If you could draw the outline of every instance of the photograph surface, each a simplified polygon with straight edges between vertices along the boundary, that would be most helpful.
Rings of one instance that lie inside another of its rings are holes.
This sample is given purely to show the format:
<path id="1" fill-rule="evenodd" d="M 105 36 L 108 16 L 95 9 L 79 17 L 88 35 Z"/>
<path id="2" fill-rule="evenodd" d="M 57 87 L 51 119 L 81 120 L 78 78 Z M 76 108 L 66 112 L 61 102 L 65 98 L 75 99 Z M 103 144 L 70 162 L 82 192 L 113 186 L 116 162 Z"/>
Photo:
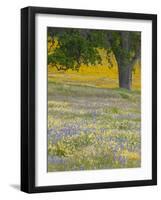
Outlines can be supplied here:
<path id="1" fill-rule="evenodd" d="M 69 28 L 47 27 L 47 36 L 46 40 L 47 44 L 47 56 L 48 86 L 47 90 L 48 108 L 48 124 L 47 139 L 48 143 L 47 156 L 47 166 L 48 172 L 67 171 L 90 170 L 126 168 L 137 168 L 141 167 L 141 31 L 104 30 Z"/>

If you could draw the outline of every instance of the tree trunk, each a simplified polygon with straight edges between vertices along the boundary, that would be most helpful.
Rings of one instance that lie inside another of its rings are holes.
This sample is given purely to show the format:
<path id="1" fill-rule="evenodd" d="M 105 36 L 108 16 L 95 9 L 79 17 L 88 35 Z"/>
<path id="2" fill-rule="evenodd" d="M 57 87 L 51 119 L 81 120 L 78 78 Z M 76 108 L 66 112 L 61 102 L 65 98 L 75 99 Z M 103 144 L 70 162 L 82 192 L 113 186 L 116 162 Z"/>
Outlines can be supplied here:
<path id="1" fill-rule="evenodd" d="M 125 66 L 120 66 L 118 67 L 119 73 L 119 86 L 120 88 L 124 88 L 129 90 L 131 89 L 132 81 L 132 67 L 129 65 Z"/>
<path id="2" fill-rule="evenodd" d="M 120 88 L 124 88 L 129 90 L 131 89 L 132 79 L 132 62 L 131 64 L 127 64 L 127 60 L 126 62 L 127 56 L 127 52 L 129 52 L 130 45 L 129 32 L 125 31 L 123 31 L 122 33 L 121 31 L 122 43 L 122 48 L 125 52 L 125 56 L 124 54 L 119 60 L 118 64 L 119 66 L 118 65 L 119 75 L 119 86 Z"/>

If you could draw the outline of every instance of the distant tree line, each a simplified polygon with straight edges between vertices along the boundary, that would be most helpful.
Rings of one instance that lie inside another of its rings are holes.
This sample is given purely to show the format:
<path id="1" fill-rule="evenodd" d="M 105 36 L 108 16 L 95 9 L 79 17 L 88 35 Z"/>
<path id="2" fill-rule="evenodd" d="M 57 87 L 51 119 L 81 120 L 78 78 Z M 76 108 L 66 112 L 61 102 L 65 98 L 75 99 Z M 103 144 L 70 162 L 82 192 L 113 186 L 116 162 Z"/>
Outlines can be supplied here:
<path id="1" fill-rule="evenodd" d="M 58 44 L 52 53 L 48 53 L 48 64 L 51 64 L 56 67 L 58 71 L 61 70 L 66 70 L 70 69 L 78 71 L 82 63 L 83 64 L 87 65 L 92 65 L 101 64 L 102 60 L 100 55 L 98 49 L 106 49 L 108 62 L 112 65 L 110 54 L 113 53 L 115 56 L 118 66 L 118 71 L 119 87 L 122 88 L 131 89 L 132 81 L 132 72 L 134 64 L 141 58 L 141 33 L 134 31 L 125 31 L 103 30 L 82 29 L 62 28 L 58 28 L 48 27 L 48 38 L 52 41 L 50 41 L 53 45 L 57 40 Z"/>

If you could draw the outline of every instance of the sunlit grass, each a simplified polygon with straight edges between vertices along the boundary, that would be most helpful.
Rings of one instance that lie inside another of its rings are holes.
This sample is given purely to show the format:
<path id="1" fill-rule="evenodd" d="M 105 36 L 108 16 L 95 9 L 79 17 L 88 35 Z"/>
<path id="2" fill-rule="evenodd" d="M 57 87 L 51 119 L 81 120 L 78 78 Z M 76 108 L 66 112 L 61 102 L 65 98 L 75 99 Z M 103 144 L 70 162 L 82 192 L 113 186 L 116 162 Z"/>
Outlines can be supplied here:
<path id="1" fill-rule="evenodd" d="M 103 66 L 88 67 L 82 66 L 78 72 L 70 70 L 69 70 L 66 72 L 59 72 L 55 71 L 55 69 L 51 67 L 49 67 L 49 71 L 48 78 L 49 82 L 53 82 L 60 83 L 83 85 L 96 87 L 101 88 L 117 88 L 119 87 L 118 80 L 118 76 L 117 67 L 115 66 L 111 68 L 109 68 L 106 66 L 103 67 Z M 133 72 L 133 78 L 132 85 L 132 89 L 135 89 L 140 90 L 140 84 L 141 86 L 140 77 L 140 68 L 141 67 L 137 66 L 135 72 Z"/>

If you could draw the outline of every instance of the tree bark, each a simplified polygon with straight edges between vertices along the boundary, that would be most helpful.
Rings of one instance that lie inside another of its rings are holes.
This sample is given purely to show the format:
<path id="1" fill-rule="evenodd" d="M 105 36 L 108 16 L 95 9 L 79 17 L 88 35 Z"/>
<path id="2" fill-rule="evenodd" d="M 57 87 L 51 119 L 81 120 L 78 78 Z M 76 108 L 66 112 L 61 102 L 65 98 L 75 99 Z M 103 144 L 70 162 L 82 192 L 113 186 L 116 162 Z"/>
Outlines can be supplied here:
<path id="1" fill-rule="evenodd" d="M 125 66 L 120 66 L 118 67 L 119 73 L 119 86 L 120 88 L 124 88 L 129 90 L 131 89 L 132 81 L 132 67 L 129 65 Z"/>
<path id="2" fill-rule="evenodd" d="M 125 58 L 123 57 L 127 55 L 126 54 L 124 55 L 119 59 L 119 63 L 117 64 L 119 64 L 118 68 L 119 72 L 119 86 L 120 88 L 124 88 L 130 90 L 131 88 L 132 79 L 131 81 L 132 76 L 132 72 L 131 67 L 126 61 L 126 56 Z M 126 52 L 130 51 L 129 50 L 129 32 L 123 31 L 122 33 L 121 31 L 122 43 L 122 49 Z"/>

